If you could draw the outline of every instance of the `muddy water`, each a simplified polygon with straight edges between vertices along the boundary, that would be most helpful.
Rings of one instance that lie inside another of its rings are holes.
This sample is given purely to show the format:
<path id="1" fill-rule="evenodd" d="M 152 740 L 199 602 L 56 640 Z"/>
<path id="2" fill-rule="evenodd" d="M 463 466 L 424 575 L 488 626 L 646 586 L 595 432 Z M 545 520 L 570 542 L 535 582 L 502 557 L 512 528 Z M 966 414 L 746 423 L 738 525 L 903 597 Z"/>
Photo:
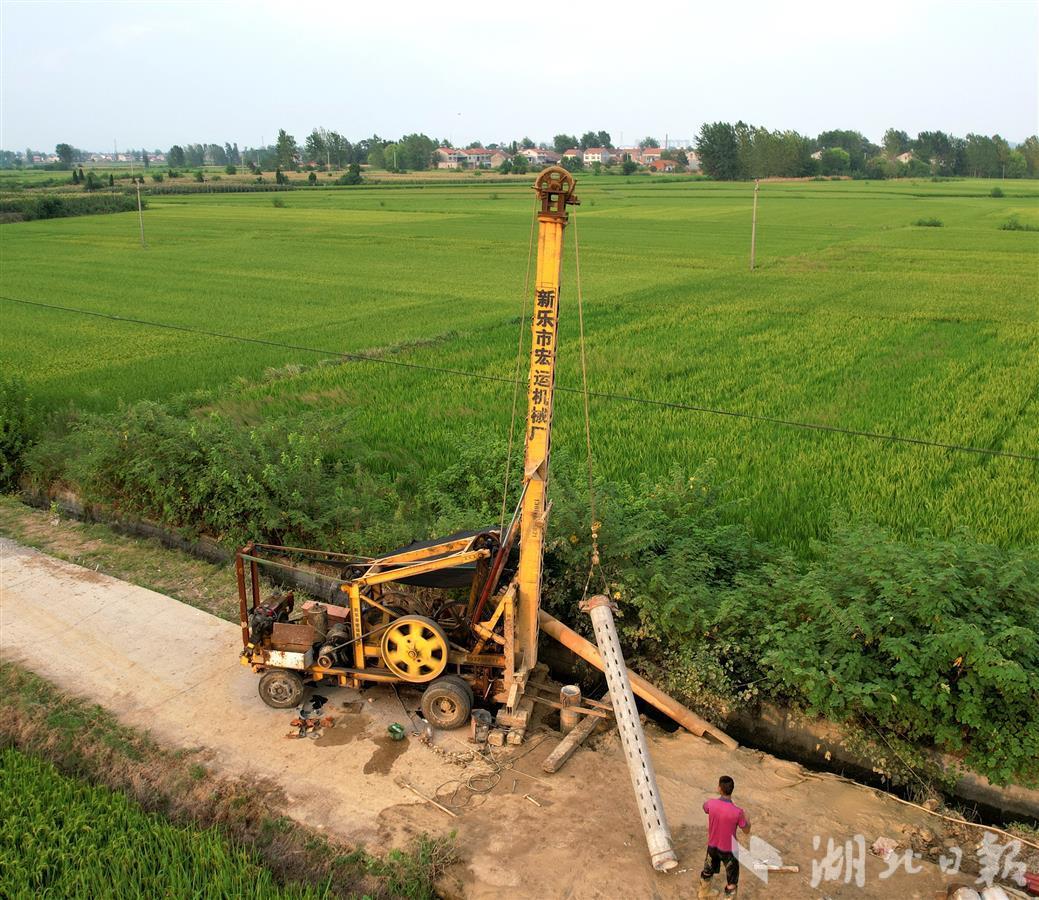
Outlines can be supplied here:
<path id="1" fill-rule="evenodd" d="M 366 716 L 352 716 L 348 715 L 339 718 L 333 727 L 324 729 L 322 734 L 313 742 L 318 747 L 340 746 L 350 743 L 356 739 L 368 736 L 367 728 L 369 721 Z"/>
<path id="2" fill-rule="evenodd" d="M 388 734 L 374 739 L 377 748 L 370 758 L 365 764 L 363 770 L 364 774 L 376 773 L 381 774 L 388 774 L 395 761 L 407 748 L 408 744 L 407 740 L 396 741 Z"/>

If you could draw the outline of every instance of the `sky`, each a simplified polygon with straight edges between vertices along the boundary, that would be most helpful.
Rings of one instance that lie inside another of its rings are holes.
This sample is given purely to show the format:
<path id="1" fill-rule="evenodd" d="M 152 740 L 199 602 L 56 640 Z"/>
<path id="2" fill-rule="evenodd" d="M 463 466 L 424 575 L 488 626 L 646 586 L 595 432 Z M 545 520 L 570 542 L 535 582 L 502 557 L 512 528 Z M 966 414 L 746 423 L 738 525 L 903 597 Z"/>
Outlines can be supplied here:
<path id="1" fill-rule="evenodd" d="M 420 131 L 458 144 L 499 142 L 605 129 L 618 146 L 648 136 L 691 141 L 704 121 L 743 121 L 770 128 L 791 128 L 812 136 L 831 128 L 857 129 L 878 143 L 885 130 L 999 133 L 1014 143 L 1039 130 L 1039 0 L 871 0 L 865 3 L 773 2 L 548 3 L 496 0 L 474 4 L 398 1 L 378 3 L 250 0 L 150 2 L 0 0 L 0 148 L 52 150 L 59 141 L 89 150 L 136 147 L 166 150 L 172 143 L 270 143 L 280 127 L 301 140 L 315 126 L 338 130 L 352 140 Z"/>

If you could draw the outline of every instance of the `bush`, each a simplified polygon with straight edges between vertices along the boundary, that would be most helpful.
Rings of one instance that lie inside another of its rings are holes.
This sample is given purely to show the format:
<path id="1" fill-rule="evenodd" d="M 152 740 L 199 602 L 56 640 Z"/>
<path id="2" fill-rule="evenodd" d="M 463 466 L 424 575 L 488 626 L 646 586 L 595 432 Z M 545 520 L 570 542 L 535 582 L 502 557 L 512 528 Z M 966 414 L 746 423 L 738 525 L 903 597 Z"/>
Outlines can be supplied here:
<path id="1" fill-rule="evenodd" d="M 205 182 L 205 178 L 202 170 L 196 170 L 194 174 L 194 180 L 200 183 Z"/>
<path id="2" fill-rule="evenodd" d="M 1000 230 L 1009 231 L 1039 231 L 1039 226 L 1028 223 L 1022 223 L 1015 213 L 1005 222 L 999 226 Z"/>
<path id="3" fill-rule="evenodd" d="M 155 183 L 162 183 L 164 179 L 163 173 L 153 173 L 151 177 Z"/>
<path id="4" fill-rule="evenodd" d="M 750 707 L 761 697 L 885 737 L 903 749 L 929 745 L 960 756 L 966 766 L 998 783 L 1039 784 L 1039 638 L 1033 620 L 1039 600 L 1039 556 L 1032 547 L 1017 551 L 978 544 L 963 532 L 943 540 L 924 533 L 904 541 L 877 527 L 836 522 L 807 560 L 756 540 L 704 469 L 691 477 L 676 471 L 668 480 L 596 485 L 601 562 L 590 591 L 608 591 L 622 606 L 618 626 L 632 665 L 712 719 L 728 706 Z M 415 462 L 389 458 L 350 438 L 350 415 L 313 411 L 242 427 L 217 414 L 190 417 L 161 404 L 143 401 L 118 412 L 86 417 L 62 437 L 44 438 L 24 454 L 25 466 L 39 486 L 63 480 L 84 497 L 179 529 L 208 533 L 232 548 L 248 539 L 371 555 L 427 537 L 499 521 L 505 442 L 474 434 L 459 436 L 453 464 L 427 475 Z M 574 611 L 588 584 L 589 506 L 579 465 L 561 449 L 554 454 L 553 507 L 545 549 L 544 603 L 580 628 L 588 629 Z M 878 771 L 890 771 L 886 746 L 876 755 Z M 516 445 L 513 473 L 520 471 L 521 446 Z"/>
<path id="5" fill-rule="evenodd" d="M 277 196 L 272 199 L 272 206 L 276 208 L 285 208 L 286 204 L 283 198 Z"/>
<path id="6" fill-rule="evenodd" d="M 107 503 L 126 512 L 150 518 L 169 527 L 211 534 L 232 548 L 261 535 L 289 545 L 348 548 L 347 552 L 390 548 L 407 543 L 423 532 L 419 520 L 399 493 L 397 480 L 370 474 L 374 452 L 364 446 L 343 443 L 347 417 L 305 415 L 244 430 L 216 414 L 197 419 L 176 414 L 163 404 L 142 401 L 115 414 L 88 416 L 73 424 L 68 434 L 37 443 L 26 459 L 36 484 L 48 484 L 59 477 L 68 479 L 89 501 Z"/>
<path id="7" fill-rule="evenodd" d="M 38 431 L 38 418 L 25 383 L 19 376 L 0 374 L 0 490 L 9 491 L 16 488 L 22 468 L 24 454 L 35 441 Z"/>
<path id="8" fill-rule="evenodd" d="M 1003 198 L 1004 194 L 1003 190 L 999 186 L 995 186 L 990 190 L 989 196 L 995 198 Z"/>
<path id="9" fill-rule="evenodd" d="M 912 224 L 919 227 L 943 227 L 943 222 L 939 219 L 933 217 L 929 218 L 922 218 L 915 220 Z"/>
<path id="10" fill-rule="evenodd" d="M 308 176 L 308 183 L 311 185 L 316 185 L 318 181 L 317 174 L 313 171 L 311 171 Z"/>
<path id="11" fill-rule="evenodd" d="M 16 214 L 26 220 L 44 219 L 83 215 L 136 211 L 136 200 L 128 194 L 107 192 L 102 194 L 23 196 L 0 199 L 0 214 Z"/>
<path id="12" fill-rule="evenodd" d="M 235 175 L 237 171 L 236 165 L 228 163 L 225 167 L 225 173 L 229 175 Z"/>
<path id="13" fill-rule="evenodd" d="M 94 191 L 103 187 L 103 183 L 101 179 L 94 171 L 90 171 L 86 175 L 84 182 L 84 187 L 86 191 Z"/>
<path id="14" fill-rule="evenodd" d="M 838 526 L 813 563 L 773 562 L 724 592 L 706 629 L 707 643 L 736 649 L 739 676 L 760 672 L 767 693 L 831 719 L 879 728 L 913 745 L 928 744 L 963 757 L 965 765 L 1001 785 L 1013 779 L 1034 785 L 1039 779 L 1039 639 L 1034 627 L 1034 611 L 1039 600 L 1039 561 L 1034 554 L 976 544 L 965 533 L 943 540 L 924 534 L 911 542 L 899 542 L 881 528 Z"/>
<path id="15" fill-rule="evenodd" d="M 348 171 L 338 179 L 336 183 L 342 185 L 354 185 L 361 184 L 363 180 L 359 164 L 353 163 L 348 166 Z"/>

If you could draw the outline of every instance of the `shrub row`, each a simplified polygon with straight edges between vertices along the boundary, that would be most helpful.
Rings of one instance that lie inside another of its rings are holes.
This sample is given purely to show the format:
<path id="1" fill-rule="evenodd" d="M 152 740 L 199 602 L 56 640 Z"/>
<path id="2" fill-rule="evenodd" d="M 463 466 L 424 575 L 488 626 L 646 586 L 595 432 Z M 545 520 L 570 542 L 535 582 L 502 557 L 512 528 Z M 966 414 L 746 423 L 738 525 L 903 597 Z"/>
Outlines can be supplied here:
<path id="1" fill-rule="evenodd" d="M 135 211 L 138 207 L 135 195 L 120 192 L 116 193 L 58 194 L 38 196 L 23 196 L 0 199 L 0 221 L 29 220 Z"/>
<path id="2" fill-rule="evenodd" d="M 597 487 L 603 570 L 594 574 L 593 591 L 609 590 L 621 605 L 621 633 L 635 664 L 694 707 L 717 720 L 727 705 L 749 707 L 764 697 L 864 729 L 913 758 L 913 748 L 924 743 L 961 756 L 965 765 L 997 782 L 1039 783 L 1039 641 L 1033 615 L 1039 601 L 1039 553 L 1035 547 L 1016 551 L 978 544 L 965 533 L 942 539 L 923 533 L 904 540 L 873 526 L 834 521 L 830 536 L 807 559 L 754 539 L 706 470 L 690 476 L 677 472 L 665 483 L 601 484 Z M 250 539 L 370 554 L 431 536 L 498 522 L 505 446 L 478 433 L 460 438 L 454 464 L 429 475 L 416 463 L 344 441 L 356 424 L 324 413 L 242 427 L 217 415 L 193 415 L 162 404 L 141 402 L 113 414 L 84 416 L 63 433 L 48 436 L 25 454 L 29 472 L 39 488 L 58 482 L 70 483 L 87 499 L 191 532 L 207 532 L 232 547 Z M 589 553 L 588 501 L 579 467 L 558 452 L 554 456 L 553 513 L 546 551 L 546 604 L 572 622 L 587 581 Z"/>
<path id="3" fill-rule="evenodd" d="M 296 189 L 294 185 L 290 184 L 244 182 L 228 183 L 215 183 L 211 181 L 204 182 L 151 184 L 146 189 L 147 194 L 160 195 L 212 193 L 254 192 L 284 191 Z"/>

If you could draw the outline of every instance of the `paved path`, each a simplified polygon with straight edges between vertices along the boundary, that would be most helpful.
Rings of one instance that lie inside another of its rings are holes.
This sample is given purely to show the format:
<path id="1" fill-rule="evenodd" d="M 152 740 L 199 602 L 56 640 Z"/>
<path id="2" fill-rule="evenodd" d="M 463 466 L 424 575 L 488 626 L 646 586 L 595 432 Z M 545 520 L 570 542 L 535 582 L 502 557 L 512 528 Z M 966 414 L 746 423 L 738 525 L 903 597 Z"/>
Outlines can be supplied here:
<path id="1" fill-rule="evenodd" d="M 431 795 L 440 784 L 484 770 L 478 764 L 463 770 L 411 739 L 396 745 L 385 735 L 388 723 L 407 720 L 390 690 L 323 690 L 340 721 L 319 740 L 285 740 L 292 711 L 269 710 L 256 696 L 257 677 L 239 664 L 240 627 L 165 596 L 47 556 L 0 537 L 0 653 L 66 689 L 112 709 L 124 723 L 148 730 L 169 746 L 200 748 L 216 771 L 272 779 L 287 792 L 293 817 L 376 849 L 401 844 L 416 833 L 458 831 L 458 845 L 467 862 L 458 893 L 468 897 L 693 897 L 706 832 L 700 804 L 724 771 L 736 777 L 738 798 L 748 809 L 760 835 L 801 866 L 801 874 L 775 877 L 767 888 L 745 874 L 742 897 L 932 897 L 943 880 L 930 865 L 921 874 L 880 881 L 881 862 L 866 858 L 867 890 L 836 881 L 811 889 L 812 834 L 832 835 L 839 844 L 856 833 L 897 837 L 907 811 L 876 794 L 827 779 L 805 777 L 796 766 L 747 749 L 733 753 L 690 735 L 652 732 L 651 748 L 680 858 L 679 872 L 661 877 L 650 868 L 628 778 L 614 735 L 604 737 L 595 751 L 581 750 L 556 776 L 544 776 L 538 764 L 557 740 L 546 739 L 517 765 L 538 780 L 507 772 L 494 790 L 455 820 L 419 801 L 395 782 L 403 776 Z M 446 750 L 465 750 L 464 732 L 439 733 L 436 742 Z M 417 693 L 403 693 L 412 708 L 417 707 Z M 928 823 L 909 810 L 908 821 Z"/>

